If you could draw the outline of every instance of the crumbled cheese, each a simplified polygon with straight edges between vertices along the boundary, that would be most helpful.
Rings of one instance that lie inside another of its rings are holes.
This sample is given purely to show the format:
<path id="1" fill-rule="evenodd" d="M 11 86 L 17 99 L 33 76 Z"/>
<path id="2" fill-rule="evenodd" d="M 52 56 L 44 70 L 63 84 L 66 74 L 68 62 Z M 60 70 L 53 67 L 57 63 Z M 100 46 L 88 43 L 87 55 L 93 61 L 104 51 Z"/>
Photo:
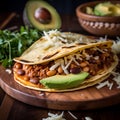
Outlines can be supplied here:
<path id="1" fill-rule="evenodd" d="M 60 63 L 58 63 L 54 64 L 54 65 L 50 67 L 50 70 L 55 70 L 59 65 L 60 67 Z"/>
<path id="2" fill-rule="evenodd" d="M 94 120 L 90 117 L 86 116 L 85 119 L 86 120 Z"/>
<path id="3" fill-rule="evenodd" d="M 113 52 L 116 52 L 114 53 L 119 54 L 120 52 L 120 38 L 118 37 L 117 36 L 117 40 L 113 42 L 112 48 Z"/>
<path id="4" fill-rule="evenodd" d="M 46 39 L 51 43 L 52 42 L 50 37 L 48 33 L 44 31 L 43 32 L 44 34 Z"/>
<path id="5" fill-rule="evenodd" d="M 58 36 L 59 39 L 63 42 L 67 43 L 67 39 L 61 38 L 63 37 Z"/>
<path id="6" fill-rule="evenodd" d="M 95 56 L 94 59 L 97 60 L 99 59 L 99 56 Z"/>
<path id="7" fill-rule="evenodd" d="M 116 72 L 112 72 L 114 71 L 111 72 L 114 77 L 113 79 L 116 83 L 118 86 L 117 88 L 120 88 L 120 73 Z"/>
<path id="8" fill-rule="evenodd" d="M 68 70 L 64 68 L 66 67 L 62 64 L 61 65 L 61 66 L 65 74 L 69 74 Z"/>
<path id="9" fill-rule="evenodd" d="M 83 56 L 84 54 L 86 58 L 87 57 L 89 56 L 85 51 L 84 49 L 83 51 Z"/>
<path id="10" fill-rule="evenodd" d="M 77 59 L 82 60 L 82 55 L 80 54 L 75 54 L 76 58 Z"/>
<path id="11" fill-rule="evenodd" d="M 47 41 L 48 42 L 44 45 L 44 49 L 46 49 L 52 46 L 57 46 L 55 47 L 60 46 L 62 45 L 58 38 L 56 37 L 60 35 L 58 34 L 57 30 L 52 30 L 47 32 L 45 31 L 43 31 L 44 34 L 43 39 L 44 37 Z"/>
<path id="12" fill-rule="evenodd" d="M 70 65 L 72 63 L 72 59 L 71 58 L 65 67 L 66 70 Z"/>
<path id="13" fill-rule="evenodd" d="M 107 36 L 106 34 L 104 38 L 102 37 L 99 38 L 98 41 L 102 41 L 100 42 L 105 41 L 107 40 Z"/>
<path id="14" fill-rule="evenodd" d="M 9 69 L 4 70 L 9 74 L 13 73 L 12 72 L 12 71 L 13 70 Z"/>
<path id="15" fill-rule="evenodd" d="M 74 114 L 73 116 L 73 112 L 72 114 L 69 110 L 68 112 L 75 120 L 79 120 L 78 119 Z"/>
<path id="16" fill-rule="evenodd" d="M 72 61 L 76 62 L 74 63 L 79 66 L 80 65 L 73 56 Z"/>
<path id="17" fill-rule="evenodd" d="M 60 115 L 56 114 L 55 114 L 48 112 L 48 117 L 46 118 L 42 118 L 42 120 L 65 120 L 67 119 L 63 118 L 64 113 L 63 111 Z M 72 112 L 68 111 L 68 113 L 69 113 L 71 117 L 73 117 L 74 120 L 78 120 L 78 119 Z M 86 120 L 94 120 L 90 117 L 87 116 L 83 118 Z"/>
<path id="18" fill-rule="evenodd" d="M 62 59 L 61 58 L 54 61 L 54 66 L 53 64 L 50 68 L 50 70 L 54 70 L 58 67 L 61 66 L 65 74 L 69 74 L 68 70 L 67 70 L 71 63 L 73 62 L 77 65 L 79 65 L 79 64 L 76 59 L 78 59 L 78 57 L 81 61 L 83 59 L 81 58 L 79 53 L 78 53 L 71 55 L 67 56 Z M 77 58 L 76 57 L 77 55 Z"/>
<path id="19" fill-rule="evenodd" d="M 49 111 L 48 116 L 50 117 L 41 119 L 44 120 L 67 120 L 64 118 L 63 117 L 64 112 L 63 111 L 60 115 L 51 113 Z"/>
<path id="20" fill-rule="evenodd" d="M 116 40 L 113 41 L 113 45 L 112 46 L 113 52 L 117 53 L 116 54 L 120 53 L 120 36 L 119 38 L 117 35 Z M 97 41 L 99 42 L 102 41 L 100 42 L 105 41 L 107 40 L 107 34 L 104 38 L 102 37 L 100 37 Z"/>
<path id="21" fill-rule="evenodd" d="M 91 55 L 87 55 L 86 58 L 86 60 L 91 60 L 89 59 L 94 56 Z"/>
<path id="22" fill-rule="evenodd" d="M 105 83 L 100 83 L 95 87 L 98 89 L 99 89 L 107 85 L 108 83 L 108 81 L 103 82 Z"/>
<path id="23" fill-rule="evenodd" d="M 112 89 L 113 83 L 110 83 L 108 80 L 100 83 L 98 83 L 100 84 L 95 87 L 98 89 L 99 89 L 105 86 L 109 87 L 110 91 Z"/>
<path id="24" fill-rule="evenodd" d="M 111 90 L 113 85 L 113 83 L 110 83 L 109 86 L 110 91 Z"/>
<path id="25" fill-rule="evenodd" d="M 114 76 L 112 80 L 116 82 L 118 90 L 120 87 L 120 73 L 113 71 L 110 73 Z M 113 86 L 113 82 L 110 83 L 107 79 L 107 81 L 100 83 L 95 87 L 98 89 L 99 89 L 105 86 L 106 86 L 111 90 Z"/>
<path id="26" fill-rule="evenodd" d="M 44 93 L 40 93 L 39 96 L 44 96 Z"/>
<path id="27" fill-rule="evenodd" d="M 43 39 L 44 37 L 46 41 L 47 40 L 45 47 L 47 46 L 47 47 L 51 46 L 55 46 L 55 47 L 59 46 L 63 46 L 64 43 L 66 46 L 73 45 L 77 43 L 88 43 L 93 42 L 96 40 L 89 39 L 85 36 L 77 34 L 75 36 L 73 32 L 73 34 L 71 33 L 67 33 L 67 34 L 63 32 L 61 32 L 57 30 L 51 30 L 47 32 L 45 31 L 43 31 L 44 34 Z"/>
<path id="28" fill-rule="evenodd" d="M 83 37 L 81 36 L 79 40 L 81 44 L 82 40 L 83 42 Z"/>
<path id="29" fill-rule="evenodd" d="M 69 74 L 68 70 L 65 68 L 64 61 L 63 59 L 60 59 L 56 60 L 54 65 L 52 66 L 51 67 L 52 71 L 54 67 L 55 69 L 56 65 L 58 68 L 59 64 L 62 68 L 65 74 Z"/>

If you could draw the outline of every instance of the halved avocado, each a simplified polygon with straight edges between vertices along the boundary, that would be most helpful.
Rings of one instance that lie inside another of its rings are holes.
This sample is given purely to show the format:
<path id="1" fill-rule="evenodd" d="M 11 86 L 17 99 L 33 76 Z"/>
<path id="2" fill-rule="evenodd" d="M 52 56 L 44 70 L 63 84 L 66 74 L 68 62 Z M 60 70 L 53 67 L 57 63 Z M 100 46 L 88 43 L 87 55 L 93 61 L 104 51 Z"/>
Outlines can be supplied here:
<path id="1" fill-rule="evenodd" d="M 59 29 L 61 26 L 61 19 L 59 14 L 54 7 L 49 4 L 46 2 L 42 0 L 30 0 L 26 3 L 23 15 L 23 18 L 25 25 L 32 26 L 40 30 L 46 30 L 55 29 Z M 43 19 L 41 20 L 42 19 L 38 19 L 35 17 L 35 13 L 38 11 L 40 11 L 38 10 L 42 11 L 41 14 L 43 15 L 41 15 Z"/>

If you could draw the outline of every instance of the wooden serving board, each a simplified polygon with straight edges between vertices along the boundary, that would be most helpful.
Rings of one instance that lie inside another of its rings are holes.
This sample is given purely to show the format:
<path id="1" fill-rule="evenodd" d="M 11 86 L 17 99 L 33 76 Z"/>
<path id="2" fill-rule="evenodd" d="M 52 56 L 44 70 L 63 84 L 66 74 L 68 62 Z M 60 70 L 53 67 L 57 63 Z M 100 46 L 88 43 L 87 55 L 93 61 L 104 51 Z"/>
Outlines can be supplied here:
<path id="1" fill-rule="evenodd" d="M 84 110 L 93 109 L 110 106 L 115 104 L 120 103 L 120 89 L 117 89 L 117 85 L 115 84 L 113 85 L 112 90 L 108 90 L 110 89 L 108 87 L 104 87 L 100 89 L 97 89 L 96 86 L 94 86 L 81 90 L 71 92 L 59 93 L 53 93 L 37 91 L 26 88 L 20 85 L 16 82 L 14 81 L 13 74 L 9 74 L 1 65 L 0 67 L 0 85 L 1 87 L 7 94 L 16 99 L 27 104 L 40 107 L 52 109 L 61 110 Z M 110 80 L 112 79 L 111 76 L 107 79 Z M 118 69 L 120 68 L 118 64 Z"/>

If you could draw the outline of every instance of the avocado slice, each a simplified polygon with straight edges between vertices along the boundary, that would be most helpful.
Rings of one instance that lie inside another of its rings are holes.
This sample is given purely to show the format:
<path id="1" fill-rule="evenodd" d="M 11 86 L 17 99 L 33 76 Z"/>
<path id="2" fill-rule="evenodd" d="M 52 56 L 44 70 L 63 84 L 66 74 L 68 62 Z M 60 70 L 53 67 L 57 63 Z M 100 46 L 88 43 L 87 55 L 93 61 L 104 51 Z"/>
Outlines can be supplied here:
<path id="1" fill-rule="evenodd" d="M 94 15 L 93 8 L 91 7 L 86 7 L 86 13 L 89 14 Z"/>
<path id="2" fill-rule="evenodd" d="M 25 8 L 23 14 L 23 20 L 25 24 L 26 25 L 30 27 L 32 27 L 36 28 L 41 31 L 45 30 L 58 29 L 61 27 L 61 19 L 59 14 L 53 6 L 52 6 L 48 3 L 42 0 L 30 0 L 26 3 Z M 36 18 L 39 17 L 40 17 L 40 19 Z"/>
<path id="3" fill-rule="evenodd" d="M 112 7 L 113 14 L 111 15 L 116 16 L 120 16 L 120 4 L 117 4 Z"/>
<path id="4" fill-rule="evenodd" d="M 95 6 L 94 10 L 94 14 L 100 16 L 120 16 L 120 4 L 114 4 L 110 2 L 103 2 L 105 3 L 101 3 Z"/>
<path id="5" fill-rule="evenodd" d="M 82 72 L 78 74 L 74 74 L 62 75 L 57 75 L 42 79 L 41 81 L 40 79 L 40 83 L 44 85 L 46 88 L 57 89 L 66 89 L 73 88 L 78 86 L 88 77 L 89 73 L 85 72 Z"/>
<path id="6" fill-rule="evenodd" d="M 95 6 L 94 10 L 94 14 L 100 16 L 108 16 L 112 14 L 111 7 L 112 9 L 112 4 L 109 2 L 105 2 L 103 3 L 99 3 L 99 4 Z"/>

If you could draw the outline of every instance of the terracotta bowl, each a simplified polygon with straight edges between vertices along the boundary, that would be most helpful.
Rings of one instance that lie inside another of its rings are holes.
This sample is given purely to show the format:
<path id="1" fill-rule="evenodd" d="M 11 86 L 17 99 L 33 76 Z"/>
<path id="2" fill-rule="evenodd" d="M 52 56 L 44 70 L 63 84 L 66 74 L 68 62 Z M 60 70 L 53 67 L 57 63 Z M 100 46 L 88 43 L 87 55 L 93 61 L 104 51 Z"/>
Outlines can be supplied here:
<path id="1" fill-rule="evenodd" d="M 78 20 L 81 26 L 88 32 L 92 34 L 102 36 L 106 35 L 111 36 L 120 36 L 120 16 L 102 16 L 102 17 L 100 16 L 92 15 L 85 13 L 86 8 L 87 6 L 92 7 L 93 7 L 97 4 L 102 2 L 106 2 L 104 1 L 97 1 L 93 2 L 90 2 L 79 5 L 76 9 L 76 14 L 78 18 Z M 120 5 L 120 1 L 110 1 L 113 3 L 119 3 Z"/>

